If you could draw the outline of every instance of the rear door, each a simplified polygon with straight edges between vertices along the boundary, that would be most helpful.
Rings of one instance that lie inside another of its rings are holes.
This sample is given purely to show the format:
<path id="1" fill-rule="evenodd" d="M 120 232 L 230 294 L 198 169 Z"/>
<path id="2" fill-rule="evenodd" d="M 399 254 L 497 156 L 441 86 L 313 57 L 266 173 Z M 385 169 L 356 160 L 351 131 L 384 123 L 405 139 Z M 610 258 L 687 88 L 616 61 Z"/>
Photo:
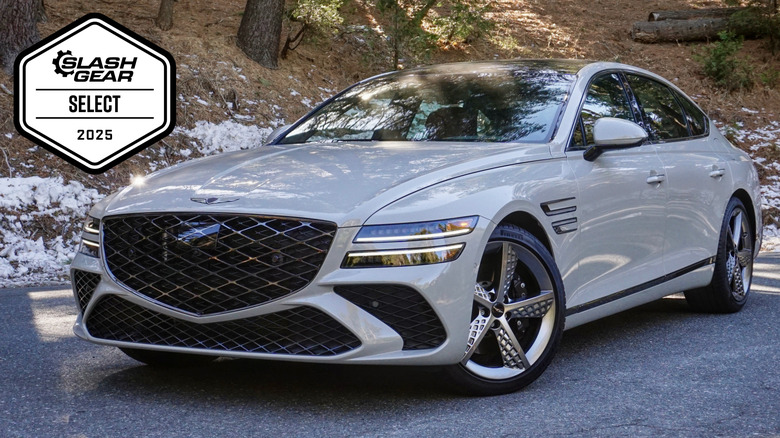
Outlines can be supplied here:
<path id="1" fill-rule="evenodd" d="M 667 180 L 668 203 L 664 242 L 665 273 L 670 273 L 697 265 L 715 254 L 725 205 L 729 195 L 730 177 L 725 160 L 716 154 L 709 143 L 708 128 L 709 123 L 702 111 L 682 94 L 660 82 L 640 75 L 626 74 L 628 82 L 639 105 L 644 125 L 657 149 Z"/>
<path id="2" fill-rule="evenodd" d="M 575 176 L 578 185 L 577 212 L 578 243 L 571 247 L 579 261 L 578 269 L 572 275 L 567 288 L 574 291 L 567 298 L 570 311 L 584 310 L 608 299 L 622 296 L 633 287 L 664 276 L 663 258 L 666 188 L 663 164 L 656 153 L 654 144 L 637 147 L 606 151 L 593 162 L 583 160 L 583 152 L 587 146 L 593 144 L 592 126 L 596 119 L 603 117 L 615 117 L 637 121 L 624 83 L 620 74 L 616 72 L 603 74 L 592 81 L 580 114 L 580 121 L 567 150 L 567 160 Z"/>

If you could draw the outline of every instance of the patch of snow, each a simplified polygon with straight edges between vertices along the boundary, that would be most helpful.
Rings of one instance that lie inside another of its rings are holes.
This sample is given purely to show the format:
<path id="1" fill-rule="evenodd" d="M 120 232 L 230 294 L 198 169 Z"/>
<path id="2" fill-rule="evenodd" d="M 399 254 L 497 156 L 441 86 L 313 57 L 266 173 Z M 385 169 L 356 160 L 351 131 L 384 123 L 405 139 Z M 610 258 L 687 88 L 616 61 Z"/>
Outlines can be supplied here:
<path id="1" fill-rule="evenodd" d="M 4 212 L 0 217 L 0 282 L 5 286 L 32 284 L 48 281 L 64 281 L 67 271 L 67 266 L 75 255 L 80 237 L 80 229 L 89 208 L 104 197 L 96 189 L 88 188 L 76 181 L 71 181 L 65 184 L 62 178 L 22 177 L 18 178 L 0 178 L 0 209 Z M 53 227 L 61 230 L 61 235 L 45 241 L 39 234 L 42 227 Z"/>
<path id="2" fill-rule="evenodd" d="M 300 96 L 300 93 L 295 90 L 293 90 L 291 89 L 290 95 L 293 96 Z"/>
<path id="3" fill-rule="evenodd" d="M 261 146 L 264 140 L 271 132 L 272 128 L 241 124 L 230 120 L 216 124 L 206 121 L 200 121 L 196 122 L 195 127 L 187 130 L 181 129 L 181 133 L 198 140 L 200 144 L 195 147 L 204 155 L 211 155 L 217 153 L 251 148 Z"/>
<path id="4" fill-rule="evenodd" d="M 771 224 L 764 227 L 763 233 L 763 237 L 761 251 L 780 252 L 780 231 L 775 224 Z"/>
<path id="5" fill-rule="evenodd" d="M 6 133 L 5 136 L 6 137 L 9 139 L 12 139 L 13 137 L 13 133 Z"/>
<path id="6" fill-rule="evenodd" d="M 742 107 L 741 110 L 746 113 L 753 114 L 757 114 L 760 112 L 758 111 L 749 109 L 745 107 Z"/>

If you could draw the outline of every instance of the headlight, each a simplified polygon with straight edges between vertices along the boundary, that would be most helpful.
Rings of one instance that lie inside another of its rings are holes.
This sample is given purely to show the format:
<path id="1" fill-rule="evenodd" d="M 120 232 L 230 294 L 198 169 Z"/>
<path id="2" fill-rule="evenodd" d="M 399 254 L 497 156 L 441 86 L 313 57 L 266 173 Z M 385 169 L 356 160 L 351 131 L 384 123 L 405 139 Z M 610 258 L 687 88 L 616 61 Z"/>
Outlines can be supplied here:
<path id="1" fill-rule="evenodd" d="M 93 257 L 99 257 L 99 243 L 100 239 L 99 235 L 100 229 L 100 220 L 89 215 L 84 225 L 82 235 L 80 248 L 79 249 L 79 253 Z"/>
<path id="2" fill-rule="evenodd" d="M 86 255 L 93 257 L 99 257 L 99 243 L 93 242 L 82 238 L 81 245 L 79 252 Z"/>
<path id="3" fill-rule="evenodd" d="M 375 243 L 399 241 L 412 241 L 428 239 L 434 239 L 450 237 L 468 234 L 473 230 L 478 220 L 477 216 L 428 222 L 398 224 L 386 225 L 372 225 L 362 227 L 354 240 L 354 243 Z"/>
<path id="4" fill-rule="evenodd" d="M 84 226 L 84 232 L 97 235 L 99 234 L 100 220 L 89 215 L 87 219 Z"/>
<path id="5" fill-rule="evenodd" d="M 390 267 L 393 266 L 408 266 L 440 263 L 452 261 L 457 259 L 465 246 L 464 242 L 458 244 L 426 248 L 384 250 L 366 251 L 348 252 L 342 264 L 342 268 Z"/>

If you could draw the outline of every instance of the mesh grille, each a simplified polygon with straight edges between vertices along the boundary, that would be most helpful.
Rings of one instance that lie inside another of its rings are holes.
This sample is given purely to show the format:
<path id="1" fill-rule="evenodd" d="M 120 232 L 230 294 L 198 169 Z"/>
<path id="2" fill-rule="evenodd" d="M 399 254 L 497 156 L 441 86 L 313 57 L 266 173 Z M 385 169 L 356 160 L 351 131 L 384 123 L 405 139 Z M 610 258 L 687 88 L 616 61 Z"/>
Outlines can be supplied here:
<path id="1" fill-rule="evenodd" d="M 95 290 L 101 279 L 101 275 L 89 272 L 74 270 L 72 279 L 74 288 L 78 302 L 79 308 L 82 313 L 84 312 Z"/>
<path id="2" fill-rule="evenodd" d="M 149 215 L 108 218 L 104 220 L 104 251 L 108 268 L 117 280 L 138 293 L 178 309 L 200 315 L 240 309 L 264 303 L 287 295 L 303 288 L 315 277 L 327 253 L 337 227 L 330 223 L 250 216 L 179 214 L 175 215 Z"/>
<path id="3" fill-rule="evenodd" d="M 441 322 L 428 302 L 415 290 L 409 287 L 397 285 L 354 285 L 350 286 L 337 286 L 333 289 L 337 294 L 359 306 L 364 310 L 382 321 L 400 334 L 404 342 L 403 350 L 414 350 L 434 348 L 442 344 L 446 338 L 446 333 Z"/>
<path id="4" fill-rule="evenodd" d="M 331 356 L 347 352 L 361 345 L 360 341 L 342 325 L 321 311 L 310 307 L 300 307 L 276 313 L 231 321 L 200 324 L 181 320 L 155 312 L 113 295 L 109 295 L 100 299 L 87 318 L 86 326 L 89 333 L 94 337 L 108 340 L 177 347 L 185 347 L 223 351 L 320 356 Z"/>

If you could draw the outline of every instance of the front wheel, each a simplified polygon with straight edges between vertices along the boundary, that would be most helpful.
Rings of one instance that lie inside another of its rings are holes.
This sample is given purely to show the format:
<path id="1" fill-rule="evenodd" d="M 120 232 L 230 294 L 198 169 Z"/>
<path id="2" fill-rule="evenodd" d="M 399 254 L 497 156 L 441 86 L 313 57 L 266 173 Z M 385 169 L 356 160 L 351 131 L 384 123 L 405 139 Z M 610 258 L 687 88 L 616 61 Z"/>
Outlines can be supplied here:
<path id="1" fill-rule="evenodd" d="M 471 320 L 468 337 L 461 362 L 447 368 L 448 374 L 460 390 L 470 395 L 496 395 L 517 391 L 537 379 L 552 360 L 562 335 L 565 318 L 565 298 L 561 277 L 552 256 L 545 246 L 529 232 L 511 225 L 499 225 L 491 236 L 482 257 L 474 290 Z"/>

